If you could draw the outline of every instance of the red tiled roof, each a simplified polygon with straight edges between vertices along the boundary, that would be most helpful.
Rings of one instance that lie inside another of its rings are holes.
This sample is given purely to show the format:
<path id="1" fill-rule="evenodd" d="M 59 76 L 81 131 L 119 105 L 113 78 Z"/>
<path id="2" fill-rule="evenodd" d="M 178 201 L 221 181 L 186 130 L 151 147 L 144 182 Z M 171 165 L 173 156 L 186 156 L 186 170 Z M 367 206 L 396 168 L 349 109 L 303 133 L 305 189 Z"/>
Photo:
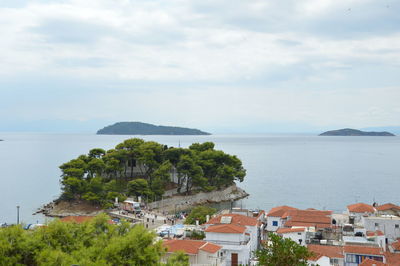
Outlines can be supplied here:
<path id="1" fill-rule="evenodd" d="M 272 208 L 268 213 L 267 216 L 278 217 L 282 217 L 285 213 L 286 211 L 291 210 L 296 210 L 298 209 L 289 206 L 283 205 L 285 206 L 280 206 Z"/>
<path id="2" fill-rule="evenodd" d="M 399 211 L 400 211 L 400 206 L 390 203 L 385 203 L 387 204 L 380 205 L 375 207 L 376 210 L 380 211 L 384 211 L 393 209 Z"/>
<path id="3" fill-rule="evenodd" d="M 391 244 L 391 245 L 395 251 L 400 251 L 400 240 L 399 240 L 395 242 Z"/>
<path id="4" fill-rule="evenodd" d="M 395 253 L 385 252 L 385 256 L 387 265 L 390 266 L 399 266 L 400 264 L 400 253 Z"/>
<path id="5" fill-rule="evenodd" d="M 331 215 L 332 213 L 332 211 L 328 211 L 312 210 L 288 210 L 282 217 L 282 218 L 293 217 L 311 217 L 309 218 L 316 217 L 327 217 Z"/>
<path id="6" fill-rule="evenodd" d="M 378 230 L 376 232 L 372 231 L 367 231 L 366 233 L 368 237 L 372 237 L 376 235 L 375 234 L 378 236 L 383 236 L 384 234 L 382 231 Z"/>
<path id="7" fill-rule="evenodd" d="M 314 254 L 318 254 L 322 256 L 325 256 L 331 258 L 344 258 L 343 251 L 343 247 L 341 246 L 335 246 L 323 245 L 319 245 L 309 244 L 311 245 L 307 245 L 308 250 L 314 253 Z"/>
<path id="8" fill-rule="evenodd" d="M 222 247 L 218 245 L 204 241 L 198 240 L 179 240 L 175 239 L 173 240 L 167 240 L 163 242 L 163 245 L 167 248 L 168 252 L 173 252 L 182 251 L 187 254 L 198 254 L 198 251 L 201 250 L 205 251 L 209 253 L 214 253 L 221 249 Z"/>
<path id="9" fill-rule="evenodd" d="M 277 231 L 278 234 L 292 233 L 299 232 L 304 232 L 305 230 L 305 228 L 279 228 Z"/>
<path id="10" fill-rule="evenodd" d="M 383 252 L 382 252 L 381 248 L 377 247 L 359 246 L 355 245 L 347 245 L 345 246 L 344 247 L 344 253 L 360 254 L 361 255 L 365 254 L 366 255 L 370 255 L 383 256 Z"/>
<path id="11" fill-rule="evenodd" d="M 366 260 L 362 261 L 362 263 L 358 265 L 360 266 L 383 266 L 388 264 L 385 264 L 385 263 L 374 260 L 367 258 L 369 259 L 364 259 Z"/>
<path id="12" fill-rule="evenodd" d="M 95 217 L 93 216 L 68 216 L 61 218 L 60 221 L 65 222 L 66 222 L 83 223 L 91 220 Z"/>
<path id="13" fill-rule="evenodd" d="M 246 228 L 247 227 L 231 224 L 221 224 L 217 225 L 211 225 L 204 231 L 207 232 L 226 233 L 242 234 L 245 232 Z"/>
<path id="14" fill-rule="evenodd" d="M 347 208 L 350 212 L 359 213 L 363 213 L 368 212 L 366 213 L 371 213 L 375 212 L 375 210 L 373 206 L 363 203 L 355 203 L 357 204 L 352 204 L 347 206 Z"/>
<path id="15" fill-rule="evenodd" d="M 258 219 L 254 217 L 249 217 L 244 215 L 238 214 L 224 214 L 213 218 L 209 220 L 206 224 L 221 224 L 221 217 L 232 217 L 231 223 L 229 224 L 233 224 L 247 226 L 254 226 L 258 225 Z"/>

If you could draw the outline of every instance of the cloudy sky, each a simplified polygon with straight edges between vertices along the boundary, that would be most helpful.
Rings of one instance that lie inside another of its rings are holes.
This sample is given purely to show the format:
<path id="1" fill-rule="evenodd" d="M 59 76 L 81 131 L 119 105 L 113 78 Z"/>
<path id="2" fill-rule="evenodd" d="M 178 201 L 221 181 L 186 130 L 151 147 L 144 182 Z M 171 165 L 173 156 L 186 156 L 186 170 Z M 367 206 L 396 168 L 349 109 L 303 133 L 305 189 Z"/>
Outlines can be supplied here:
<path id="1" fill-rule="evenodd" d="M 52 129 L 74 131 L 95 130 L 109 123 L 120 121 L 141 121 L 157 124 L 195 127 L 214 132 L 251 132 L 308 131 L 322 128 L 388 126 L 400 126 L 400 2 L 396 0 L 277 0 L 273 1 L 261 0 L 242 1 L 232 0 L 145 0 L 50 0 L 0 0 L 0 131 Z"/>

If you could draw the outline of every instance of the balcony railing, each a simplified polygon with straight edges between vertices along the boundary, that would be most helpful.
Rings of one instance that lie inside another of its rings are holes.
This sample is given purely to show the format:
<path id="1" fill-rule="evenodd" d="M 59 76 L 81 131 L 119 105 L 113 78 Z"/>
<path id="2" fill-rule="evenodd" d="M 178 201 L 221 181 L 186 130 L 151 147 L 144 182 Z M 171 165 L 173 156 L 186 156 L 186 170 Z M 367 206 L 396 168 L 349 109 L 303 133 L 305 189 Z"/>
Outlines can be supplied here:
<path id="1" fill-rule="evenodd" d="M 214 240 L 206 239 L 206 241 L 221 245 L 247 245 L 249 242 L 249 240 L 243 241 L 230 241 Z"/>

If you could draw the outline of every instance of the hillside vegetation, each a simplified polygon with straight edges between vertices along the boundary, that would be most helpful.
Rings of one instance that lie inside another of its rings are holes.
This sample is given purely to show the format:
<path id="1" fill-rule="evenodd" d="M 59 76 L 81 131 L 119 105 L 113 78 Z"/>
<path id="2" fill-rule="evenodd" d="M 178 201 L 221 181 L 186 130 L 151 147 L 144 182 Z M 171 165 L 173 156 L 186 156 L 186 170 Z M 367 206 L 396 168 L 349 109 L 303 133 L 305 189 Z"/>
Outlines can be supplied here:
<path id="1" fill-rule="evenodd" d="M 210 133 L 204 132 L 200 130 L 180 127 L 162 126 L 158 126 L 146 123 L 138 122 L 119 122 L 112 125 L 103 128 L 97 131 L 97 134 L 116 135 L 210 135 Z"/>

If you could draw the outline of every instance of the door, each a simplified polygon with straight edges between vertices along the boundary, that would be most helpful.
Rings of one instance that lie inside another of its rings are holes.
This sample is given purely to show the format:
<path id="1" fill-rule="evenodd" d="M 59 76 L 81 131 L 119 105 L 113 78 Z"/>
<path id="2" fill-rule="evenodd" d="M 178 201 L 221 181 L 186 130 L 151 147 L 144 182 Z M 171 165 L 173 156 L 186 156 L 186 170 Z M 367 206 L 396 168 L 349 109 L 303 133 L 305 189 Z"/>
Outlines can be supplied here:
<path id="1" fill-rule="evenodd" d="M 231 266 L 238 266 L 238 254 L 236 253 L 231 253 Z"/>

